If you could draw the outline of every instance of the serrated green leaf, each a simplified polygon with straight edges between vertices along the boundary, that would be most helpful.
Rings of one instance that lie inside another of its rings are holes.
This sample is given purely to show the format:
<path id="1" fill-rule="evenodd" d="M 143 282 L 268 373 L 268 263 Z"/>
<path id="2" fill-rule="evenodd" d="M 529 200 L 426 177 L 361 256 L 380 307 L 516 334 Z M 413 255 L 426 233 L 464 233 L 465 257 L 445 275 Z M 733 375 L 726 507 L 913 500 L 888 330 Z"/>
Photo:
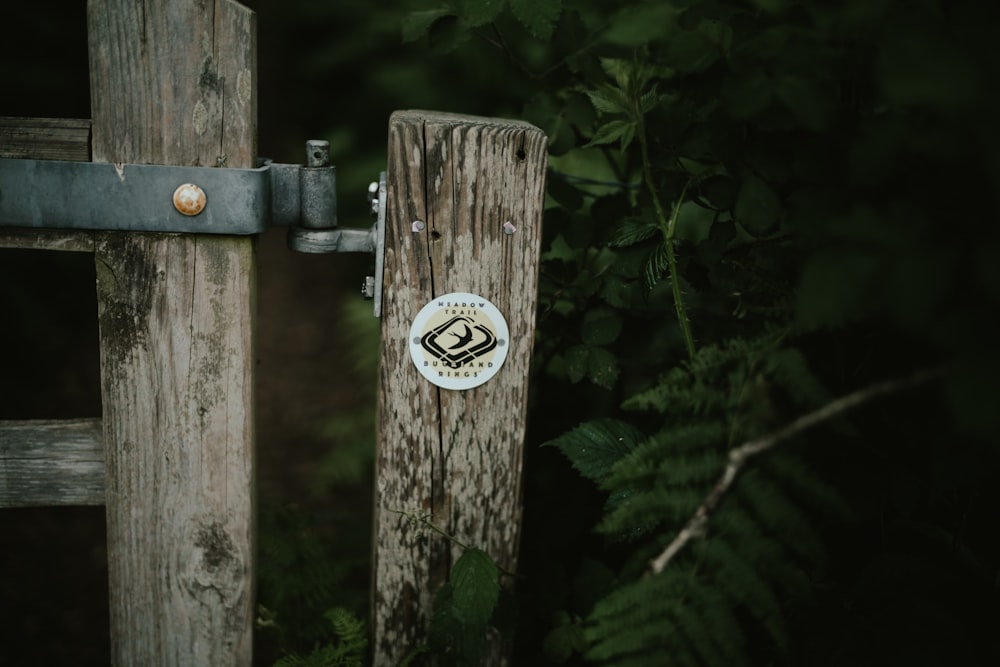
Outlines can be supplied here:
<path id="1" fill-rule="evenodd" d="M 498 567 L 491 557 L 480 549 L 472 548 L 465 550 L 452 567 L 449 577 L 449 581 L 452 587 L 452 599 L 455 606 L 467 624 L 481 626 L 484 632 L 496 606 L 500 594 L 499 575 Z"/>
<path id="2" fill-rule="evenodd" d="M 453 14 L 452 10 L 445 5 L 436 9 L 412 12 L 405 16 L 402 21 L 402 38 L 404 42 L 411 42 L 419 39 L 426 34 L 433 24 L 439 19 Z"/>
<path id="3" fill-rule="evenodd" d="M 588 377 L 595 384 L 606 389 L 611 389 L 617 380 L 620 372 L 617 356 L 605 348 L 599 347 L 591 347 L 589 351 L 588 366 Z"/>
<path id="4" fill-rule="evenodd" d="M 634 138 L 636 129 L 636 123 L 631 121 L 622 120 L 618 120 L 613 120 L 602 126 L 596 131 L 592 139 L 585 147 L 608 144 L 620 141 L 624 151 Z"/>
<path id="5" fill-rule="evenodd" d="M 614 464 L 638 445 L 645 437 L 637 428 L 624 421 L 612 419 L 600 419 L 583 423 L 553 440 L 547 442 L 542 446 L 555 446 L 568 458 L 575 469 L 588 479 L 600 483 Z"/>
<path id="6" fill-rule="evenodd" d="M 461 11 L 460 15 L 465 24 L 471 27 L 477 27 L 494 21 L 507 5 L 507 0 L 463 0 L 461 3 Z"/>
<path id="7" fill-rule="evenodd" d="M 644 275 L 647 288 L 651 289 L 657 284 L 668 268 L 668 258 L 666 245 L 661 243 L 652 252 L 647 260 L 644 270 Z"/>
<path id="8" fill-rule="evenodd" d="M 584 317 L 581 328 L 581 339 L 588 345 L 595 346 L 608 345 L 616 340 L 622 329 L 622 319 L 616 312 L 601 309 L 589 311 Z"/>
<path id="9" fill-rule="evenodd" d="M 621 248 L 634 245 L 651 238 L 659 232 L 659 225 L 653 219 L 632 217 L 623 219 L 616 227 L 609 242 L 609 246 Z"/>
<path id="10" fill-rule="evenodd" d="M 588 369 L 589 351 L 588 347 L 584 345 L 577 345 L 568 349 L 565 355 L 567 366 L 568 379 L 573 383 L 581 381 L 587 374 Z"/>
<path id="11" fill-rule="evenodd" d="M 715 218 L 715 212 L 705 208 L 694 202 L 688 201 L 681 205 L 678 214 L 675 230 L 675 238 L 696 243 L 700 243 L 708 238 Z"/>
<path id="12" fill-rule="evenodd" d="M 642 95 L 640 99 L 640 109 L 643 114 L 647 113 L 655 108 L 663 98 L 658 93 L 655 86 L 652 89 Z"/>
<path id="13" fill-rule="evenodd" d="M 486 642 L 486 625 L 472 622 L 455 600 L 452 582 L 446 582 L 435 596 L 432 614 L 428 630 L 428 642 L 431 648 L 441 653 L 448 652 L 454 656 L 454 664 L 470 667 L 480 661 Z"/>
<path id="14" fill-rule="evenodd" d="M 510 0 L 511 9 L 514 15 L 527 29 L 531 34 L 540 39 L 548 39 L 552 35 L 562 10 L 562 0 Z"/>
<path id="15" fill-rule="evenodd" d="M 627 113 L 629 108 L 628 102 L 621 90 L 608 86 L 604 86 L 598 89 L 588 90 L 586 93 L 593 106 L 599 113 L 608 114 Z"/>
<path id="16" fill-rule="evenodd" d="M 582 652 L 586 646 L 582 628 L 570 620 L 568 615 L 564 613 L 565 619 L 561 619 L 560 623 L 547 634 L 543 642 L 543 653 L 549 661 L 558 664 L 564 663 L 576 652 Z"/>

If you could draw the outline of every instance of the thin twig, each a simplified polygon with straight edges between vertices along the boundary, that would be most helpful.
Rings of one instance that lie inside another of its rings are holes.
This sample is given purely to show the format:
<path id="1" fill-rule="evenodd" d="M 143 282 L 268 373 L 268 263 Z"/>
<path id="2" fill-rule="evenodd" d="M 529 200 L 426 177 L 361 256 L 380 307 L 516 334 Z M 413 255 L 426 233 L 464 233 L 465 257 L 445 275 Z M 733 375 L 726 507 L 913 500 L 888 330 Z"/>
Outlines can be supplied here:
<path id="1" fill-rule="evenodd" d="M 880 397 L 915 387 L 941 375 L 945 369 L 939 367 L 932 369 L 924 369 L 904 378 L 899 378 L 874 384 L 834 400 L 814 411 L 801 416 L 779 430 L 764 436 L 746 442 L 730 451 L 727 464 L 722 475 L 709 494 L 677 535 L 657 557 L 649 562 L 648 574 L 659 574 L 680 551 L 693 539 L 704 535 L 708 521 L 723 497 L 752 458 L 766 451 L 814 426 L 830 420 L 856 407 Z"/>

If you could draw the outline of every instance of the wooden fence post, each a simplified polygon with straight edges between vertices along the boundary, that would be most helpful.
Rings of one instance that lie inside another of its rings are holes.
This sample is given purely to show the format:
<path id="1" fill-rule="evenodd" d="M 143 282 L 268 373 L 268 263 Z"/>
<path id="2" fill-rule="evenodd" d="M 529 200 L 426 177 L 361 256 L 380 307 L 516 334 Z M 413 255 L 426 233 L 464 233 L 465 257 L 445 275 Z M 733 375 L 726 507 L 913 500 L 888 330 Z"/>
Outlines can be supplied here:
<path id="1" fill-rule="evenodd" d="M 396 112 L 390 120 L 387 175 L 387 221 L 379 389 L 379 426 L 375 499 L 375 543 L 373 589 L 374 665 L 394 665 L 423 641 L 434 597 L 461 548 L 407 521 L 402 512 L 429 515 L 437 526 L 465 544 L 483 549 L 505 570 L 515 571 L 521 519 L 521 465 L 528 391 L 528 373 L 533 341 L 547 148 L 544 133 L 527 123 L 429 112 Z M 439 388 L 423 377 L 411 359 L 411 326 L 423 306 L 448 293 L 469 293 L 483 297 L 498 308 L 510 328 L 506 360 L 495 377 L 464 391 Z"/>
<path id="2" fill-rule="evenodd" d="M 107 232 L 95 234 L 101 350 L 112 659 L 116 665 L 250 665 L 252 651 L 254 532 L 253 481 L 253 370 L 254 244 L 253 239 Z M 232 0 L 181 3 L 173 0 L 88 0 L 93 161 L 184 165 L 254 167 L 256 130 L 256 34 L 254 13 Z M 149 206 L 169 206 L 170 202 L 150 202 Z"/>

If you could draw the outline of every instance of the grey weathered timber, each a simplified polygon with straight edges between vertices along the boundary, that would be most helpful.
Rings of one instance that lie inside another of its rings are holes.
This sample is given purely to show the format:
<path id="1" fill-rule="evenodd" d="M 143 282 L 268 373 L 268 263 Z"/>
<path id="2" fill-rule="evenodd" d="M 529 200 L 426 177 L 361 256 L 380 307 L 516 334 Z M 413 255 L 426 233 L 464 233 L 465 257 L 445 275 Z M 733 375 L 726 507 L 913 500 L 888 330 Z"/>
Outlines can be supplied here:
<path id="1" fill-rule="evenodd" d="M 530 357 L 533 345 L 547 141 L 543 133 L 528 123 L 417 111 L 393 113 L 389 129 L 384 291 L 379 388 L 379 430 L 376 468 L 373 612 L 375 665 L 393 665 L 423 641 L 434 597 L 461 551 L 456 545 L 408 521 L 400 512 L 429 515 L 437 526 L 465 544 L 486 550 L 506 571 L 515 571 L 521 515 L 521 471 Z M 499 373 L 483 385 L 464 391 L 440 390 L 419 375 L 409 356 L 407 338 L 415 315 L 432 298 L 450 292 L 471 292 L 492 301 L 506 318 L 510 329 L 509 355 Z M 502 652 L 495 647 L 489 664 L 503 664 Z M 505 235 L 503 225 L 509 221 L 517 231 Z M 415 220 L 426 223 L 421 231 L 413 232 Z"/>
<path id="2" fill-rule="evenodd" d="M 70 161 L 90 161 L 90 130 L 91 124 L 89 119 L 0 117 L 0 158 L 23 158 Z"/>
<path id="3" fill-rule="evenodd" d="M 112 659 L 115 665 L 220 665 L 250 665 L 253 612 L 254 514 L 253 333 L 255 275 L 254 240 L 247 238 L 101 232 L 95 234 L 101 350 Z M 254 13 L 234 1 L 180 2 L 173 0 L 88 0 L 88 21 L 94 161 L 252 168 L 255 157 L 256 111 L 256 30 Z"/>
<path id="4" fill-rule="evenodd" d="M 76 161 L 90 161 L 90 120 L 38 118 L 0 117 L 0 157 Z M 93 233 L 77 231 L 42 232 L 35 229 L 0 228 L 0 248 L 79 251 L 91 252 L 95 249 Z"/>
<path id="5" fill-rule="evenodd" d="M 101 423 L 99 419 L 0 421 L 0 507 L 99 505 L 104 504 L 104 456 Z"/>

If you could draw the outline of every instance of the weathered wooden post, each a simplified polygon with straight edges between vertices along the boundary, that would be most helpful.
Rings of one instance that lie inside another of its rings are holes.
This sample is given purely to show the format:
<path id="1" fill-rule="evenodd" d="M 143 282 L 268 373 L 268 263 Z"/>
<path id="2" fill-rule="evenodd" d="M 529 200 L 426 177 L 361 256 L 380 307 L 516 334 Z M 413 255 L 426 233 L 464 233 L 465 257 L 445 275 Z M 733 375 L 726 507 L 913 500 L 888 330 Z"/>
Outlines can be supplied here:
<path id="1" fill-rule="evenodd" d="M 116 665 L 250 665 L 252 644 L 254 535 L 253 390 L 254 243 L 251 238 L 99 232 L 95 243 L 99 300 L 112 658 Z M 256 37 L 254 13 L 232 0 L 203 2 L 88 0 L 93 160 L 97 162 L 254 167 L 256 131 Z"/>
<path id="2" fill-rule="evenodd" d="M 376 469 L 373 604 L 375 666 L 393 665 L 423 641 L 434 597 L 461 551 L 453 543 L 412 526 L 400 512 L 429 514 L 436 525 L 464 543 L 485 550 L 508 572 L 516 569 L 521 513 L 521 469 L 530 358 L 533 344 L 546 159 L 546 137 L 528 123 L 427 112 L 396 112 L 390 120 L 387 175 L 386 239 L 379 391 L 379 431 Z M 438 299 L 452 292 L 477 296 L 464 308 Z M 507 323 L 508 336 L 499 335 L 496 313 L 479 305 L 488 301 Z M 486 360 L 503 351 L 507 355 L 501 367 L 489 368 Z M 447 389 L 431 383 L 435 375 L 460 388 Z"/>

